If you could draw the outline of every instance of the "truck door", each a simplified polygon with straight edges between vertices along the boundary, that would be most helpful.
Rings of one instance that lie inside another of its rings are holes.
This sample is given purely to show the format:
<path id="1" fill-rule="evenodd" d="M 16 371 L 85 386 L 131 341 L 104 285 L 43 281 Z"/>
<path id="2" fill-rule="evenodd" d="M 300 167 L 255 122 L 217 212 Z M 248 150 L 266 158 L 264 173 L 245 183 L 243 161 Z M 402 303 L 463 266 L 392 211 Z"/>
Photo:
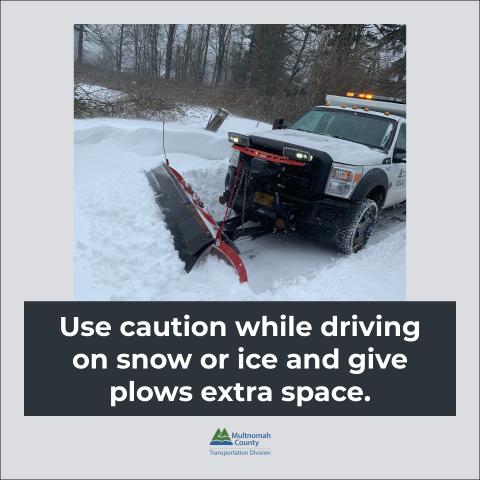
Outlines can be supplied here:
<path id="1" fill-rule="evenodd" d="M 390 206 L 402 202 L 406 199 L 406 123 L 403 122 L 400 127 L 393 152 L 391 168 L 389 179 L 390 184 L 385 206 Z"/>

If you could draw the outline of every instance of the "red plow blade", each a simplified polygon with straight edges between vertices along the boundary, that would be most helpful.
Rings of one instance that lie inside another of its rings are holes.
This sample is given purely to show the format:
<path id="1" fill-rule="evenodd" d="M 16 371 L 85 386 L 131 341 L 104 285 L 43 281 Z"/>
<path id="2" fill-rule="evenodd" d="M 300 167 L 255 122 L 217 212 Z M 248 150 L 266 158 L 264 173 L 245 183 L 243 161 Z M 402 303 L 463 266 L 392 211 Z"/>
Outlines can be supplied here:
<path id="1" fill-rule="evenodd" d="M 146 173 L 147 179 L 155 194 L 155 199 L 162 212 L 168 228 L 171 232 L 174 239 L 174 245 L 185 264 L 185 269 L 188 273 L 198 261 L 206 255 L 212 253 L 224 260 L 234 269 L 241 283 L 245 283 L 248 279 L 245 267 L 234 244 L 222 232 L 215 221 L 196 194 L 179 173 L 167 163 L 162 164 Z"/>

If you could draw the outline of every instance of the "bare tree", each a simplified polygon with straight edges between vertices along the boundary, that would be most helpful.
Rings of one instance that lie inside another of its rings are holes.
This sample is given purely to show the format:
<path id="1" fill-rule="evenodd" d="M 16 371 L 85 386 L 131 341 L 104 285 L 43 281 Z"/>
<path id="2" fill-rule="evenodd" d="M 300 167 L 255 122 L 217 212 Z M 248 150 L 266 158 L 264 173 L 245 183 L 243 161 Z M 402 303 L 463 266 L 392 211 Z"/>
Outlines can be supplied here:
<path id="1" fill-rule="evenodd" d="M 208 53 L 211 27 L 210 23 L 209 25 L 208 23 L 207 28 L 206 37 L 204 50 L 203 65 L 202 67 L 201 80 L 203 84 L 205 77 L 206 66 Z"/>
<path id="2" fill-rule="evenodd" d="M 294 54 L 295 60 L 290 72 L 290 74 L 287 82 L 287 86 L 291 84 L 292 82 L 302 69 L 302 62 L 303 56 L 311 34 L 313 26 L 311 25 L 301 25 L 297 27 L 303 36 L 303 40 L 302 41 L 299 49 Z"/>
<path id="3" fill-rule="evenodd" d="M 82 64 L 83 60 L 83 46 L 84 40 L 85 26 L 84 24 L 80 24 L 75 26 L 75 28 L 78 33 L 77 53 L 77 57 L 76 61 L 80 64 Z"/>
<path id="4" fill-rule="evenodd" d="M 116 70 L 120 72 L 122 68 L 122 61 L 124 37 L 124 25 L 90 25 L 89 32 L 91 39 L 91 41 L 101 46 L 105 55 L 110 56 L 114 63 Z"/>
<path id="5" fill-rule="evenodd" d="M 312 105 L 322 103 L 325 93 L 343 94 L 348 90 L 364 90 L 387 95 L 404 96 L 406 88 L 406 25 L 297 24 L 187 25 L 165 25 L 153 24 L 131 25 L 75 25 L 76 55 L 76 69 L 88 70 L 88 64 L 95 64 L 100 76 L 91 81 L 95 85 L 109 84 L 111 88 L 140 89 L 145 100 L 170 95 L 184 102 L 197 102 L 201 94 L 201 102 L 216 107 L 220 105 L 243 114 L 265 119 L 283 113 L 293 116 Z M 162 83 L 164 78 L 171 81 Z"/>
<path id="6" fill-rule="evenodd" d="M 158 58 L 159 54 L 158 49 L 158 38 L 160 25 L 156 24 L 151 24 L 153 25 L 148 25 L 148 35 L 149 63 L 149 67 L 148 72 L 152 75 L 157 76 L 159 73 L 159 65 Z"/>
<path id="7" fill-rule="evenodd" d="M 117 71 L 121 72 L 122 68 L 123 47 L 124 39 L 124 24 L 120 24 L 120 34 L 119 38 L 117 54 L 116 53 L 117 64 L 116 62 Z"/>
<path id="8" fill-rule="evenodd" d="M 216 55 L 214 68 L 211 85 L 219 85 L 221 80 L 222 75 L 226 49 L 230 32 L 233 25 L 221 24 L 216 26 L 216 34 L 217 38 L 216 51 Z"/>
<path id="9" fill-rule="evenodd" d="M 167 45 L 166 49 L 165 66 L 165 78 L 169 79 L 171 75 L 172 59 L 174 41 L 175 37 L 175 33 L 177 25 L 175 24 L 170 24 L 168 30 Z"/>

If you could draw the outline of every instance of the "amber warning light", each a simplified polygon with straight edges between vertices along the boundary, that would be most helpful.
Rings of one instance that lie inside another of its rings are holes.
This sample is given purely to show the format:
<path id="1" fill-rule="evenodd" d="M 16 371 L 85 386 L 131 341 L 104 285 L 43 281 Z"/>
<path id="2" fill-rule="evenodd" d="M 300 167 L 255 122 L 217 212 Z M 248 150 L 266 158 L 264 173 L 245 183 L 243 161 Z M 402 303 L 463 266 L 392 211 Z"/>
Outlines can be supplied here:
<path id="1" fill-rule="evenodd" d="M 372 94 L 368 93 L 361 93 L 347 92 L 346 95 L 348 97 L 356 97 L 362 99 L 372 100 L 376 97 Z"/>

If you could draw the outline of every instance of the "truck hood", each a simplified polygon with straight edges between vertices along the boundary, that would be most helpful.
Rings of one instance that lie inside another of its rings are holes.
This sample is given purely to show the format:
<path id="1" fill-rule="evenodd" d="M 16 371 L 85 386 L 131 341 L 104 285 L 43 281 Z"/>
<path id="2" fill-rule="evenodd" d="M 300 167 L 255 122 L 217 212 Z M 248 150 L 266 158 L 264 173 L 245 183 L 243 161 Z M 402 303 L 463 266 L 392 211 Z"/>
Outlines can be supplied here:
<path id="1" fill-rule="evenodd" d="M 381 164 L 388 155 L 384 152 L 356 143 L 323 135 L 289 129 L 260 132 L 251 132 L 251 134 L 259 138 L 270 139 L 312 149 L 322 151 L 328 154 L 334 162 L 352 165 L 362 165 L 360 166 Z"/>

